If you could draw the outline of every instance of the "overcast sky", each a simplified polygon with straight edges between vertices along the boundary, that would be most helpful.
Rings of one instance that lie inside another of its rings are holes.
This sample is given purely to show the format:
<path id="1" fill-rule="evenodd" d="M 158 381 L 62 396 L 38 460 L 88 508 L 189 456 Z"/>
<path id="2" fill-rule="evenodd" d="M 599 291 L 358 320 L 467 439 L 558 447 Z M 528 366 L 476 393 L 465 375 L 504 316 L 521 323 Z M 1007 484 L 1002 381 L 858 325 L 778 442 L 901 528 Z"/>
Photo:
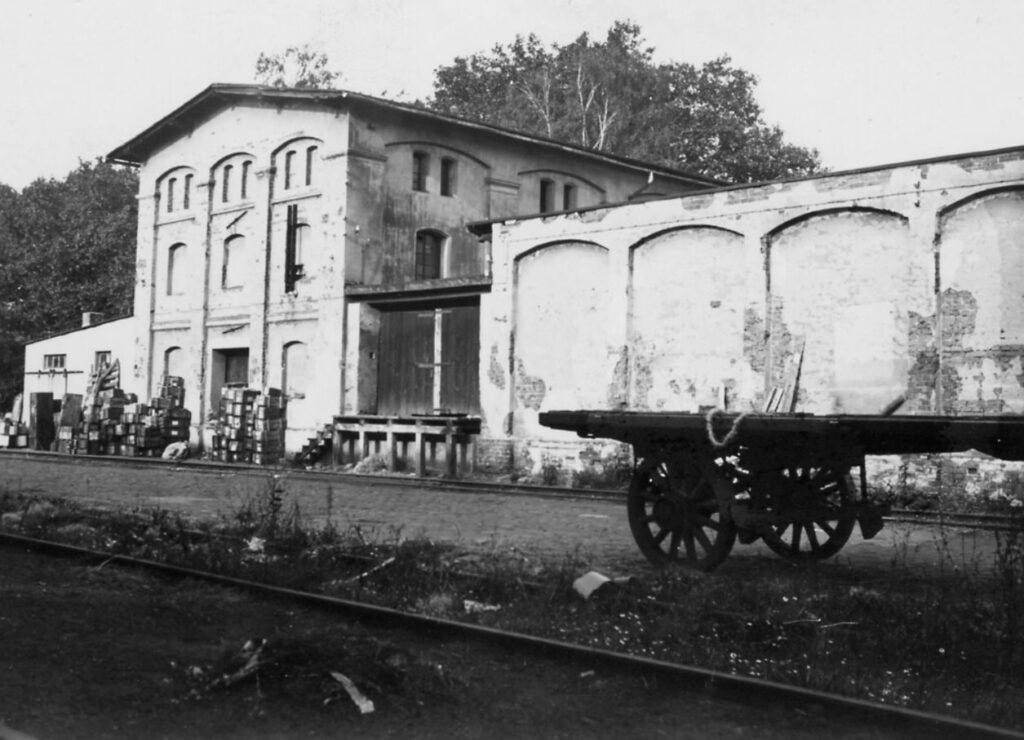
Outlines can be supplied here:
<path id="1" fill-rule="evenodd" d="M 104 155 L 214 82 L 252 82 L 255 60 L 261 51 L 275 52 L 306 43 L 326 53 L 343 76 L 340 88 L 405 100 L 429 96 L 435 67 L 533 31 L 545 42 L 567 42 L 585 30 L 601 38 L 615 19 L 630 19 L 640 24 L 658 59 L 701 63 L 724 53 L 760 79 L 759 98 L 769 122 L 779 124 L 795 144 L 818 148 L 827 167 L 841 169 L 1024 144 L 1024 0 L 523 0 L 500 3 L 487 0 L 0 0 L 0 64 L 8 88 L 0 107 L 0 182 L 20 189 L 38 177 L 63 177 L 83 159 Z"/>

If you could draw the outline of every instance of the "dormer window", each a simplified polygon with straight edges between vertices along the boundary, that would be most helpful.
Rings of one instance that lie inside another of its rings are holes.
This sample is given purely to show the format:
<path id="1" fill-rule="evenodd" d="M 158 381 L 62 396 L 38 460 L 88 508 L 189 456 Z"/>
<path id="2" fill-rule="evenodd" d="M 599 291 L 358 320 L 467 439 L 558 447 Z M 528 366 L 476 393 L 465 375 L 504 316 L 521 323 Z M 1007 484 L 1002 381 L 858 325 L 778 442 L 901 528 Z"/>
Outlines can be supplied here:
<path id="1" fill-rule="evenodd" d="M 576 187 L 571 184 L 563 184 L 563 210 L 570 210 L 577 207 Z"/>
<path id="2" fill-rule="evenodd" d="M 456 184 L 457 164 L 456 160 L 450 157 L 446 157 L 441 159 L 440 188 L 440 194 L 443 196 L 453 196 L 455 193 Z"/>
<path id="3" fill-rule="evenodd" d="M 427 190 L 427 178 L 429 167 L 429 156 L 424 152 L 417 151 L 413 153 L 412 189 L 415 191 L 424 192 Z"/>
<path id="4" fill-rule="evenodd" d="M 555 185 L 554 181 L 545 178 L 540 181 L 539 213 L 547 213 L 555 210 Z"/>

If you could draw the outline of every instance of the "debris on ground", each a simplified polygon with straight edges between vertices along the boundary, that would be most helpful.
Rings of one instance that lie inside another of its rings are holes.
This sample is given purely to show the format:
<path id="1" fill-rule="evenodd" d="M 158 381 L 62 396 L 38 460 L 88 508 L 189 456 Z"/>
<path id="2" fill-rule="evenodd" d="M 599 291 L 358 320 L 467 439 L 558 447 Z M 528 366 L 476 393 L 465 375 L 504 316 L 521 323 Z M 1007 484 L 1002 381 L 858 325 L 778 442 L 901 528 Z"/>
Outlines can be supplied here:
<path id="1" fill-rule="evenodd" d="M 329 675 L 341 684 L 359 710 L 361 714 L 365 714 L 372 713 L 375 709 L 373 701 L 364 696 L 351 680 L 345 675 L 339 672 L 332 671 Z"/>

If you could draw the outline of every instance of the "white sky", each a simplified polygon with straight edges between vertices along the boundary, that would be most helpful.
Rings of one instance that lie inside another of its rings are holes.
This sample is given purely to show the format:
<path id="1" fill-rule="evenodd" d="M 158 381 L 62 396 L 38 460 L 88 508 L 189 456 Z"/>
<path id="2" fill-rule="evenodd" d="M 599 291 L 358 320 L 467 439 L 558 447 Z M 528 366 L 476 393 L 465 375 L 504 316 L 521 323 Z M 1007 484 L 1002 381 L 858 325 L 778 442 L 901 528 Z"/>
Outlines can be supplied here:
<path id="1" fill-rule="evenodd" d="M 341 88 L 406 100 L 429 96 L 435 67 L 533 31 L 545 42 L 567 42 L 584 30 L 601 39 L 616 18 L 639 22 L 659 61 L 702 62 L 724 53 L 760 79 L 759 96 L 767 121 L 781 125 L 792 143 L 819 148 L 825 166 L 841 169 L 1024 144 L 1024 0 L 569 0 L 287 0 L 0 0 L 0 65 L 9 89 L 0 105 L 0 182 L 20 189 L 38 177 L 63 177 L 83 159 L 104 155 L 214 82 L 252 82 L 255 60 L 261 51 L 275 52 L 306 43 L 325 52 L 342 75 Z"/>

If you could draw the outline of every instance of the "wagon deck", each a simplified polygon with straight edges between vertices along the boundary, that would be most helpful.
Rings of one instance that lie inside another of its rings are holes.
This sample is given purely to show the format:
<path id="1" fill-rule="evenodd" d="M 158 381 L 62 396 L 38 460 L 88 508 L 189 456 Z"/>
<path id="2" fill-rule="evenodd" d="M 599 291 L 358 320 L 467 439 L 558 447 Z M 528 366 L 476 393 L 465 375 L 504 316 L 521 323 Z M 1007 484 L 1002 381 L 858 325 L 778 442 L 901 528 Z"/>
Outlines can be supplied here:
<path id="1" fill-rule="evenodd" d="M 829 558 L 842 548 L 858 522 L 866 539 L 881 530 L 884 508 L 869 500 L 864 463 L 867 455 L 946 453 L 974 450 L 1006 460 L 1024 460 L 1024 416 L 909 416 L 728 413 L 713 411 L 706 414 L 581 410 L 541 412 L 540 423 L 551 428 L 577 432 L 580 436 L 615 439 L 632 445 L 637 460 L 627 500 L 628 521 L 641 552 L 656 565 L 677 561 L 710 570 L 726 558 L 737 538 L 743 545 L 761 539 L 775 552 L 794 561 Z M 849 470 L 860 467 L 860 489 L 854 485 Z"/>

